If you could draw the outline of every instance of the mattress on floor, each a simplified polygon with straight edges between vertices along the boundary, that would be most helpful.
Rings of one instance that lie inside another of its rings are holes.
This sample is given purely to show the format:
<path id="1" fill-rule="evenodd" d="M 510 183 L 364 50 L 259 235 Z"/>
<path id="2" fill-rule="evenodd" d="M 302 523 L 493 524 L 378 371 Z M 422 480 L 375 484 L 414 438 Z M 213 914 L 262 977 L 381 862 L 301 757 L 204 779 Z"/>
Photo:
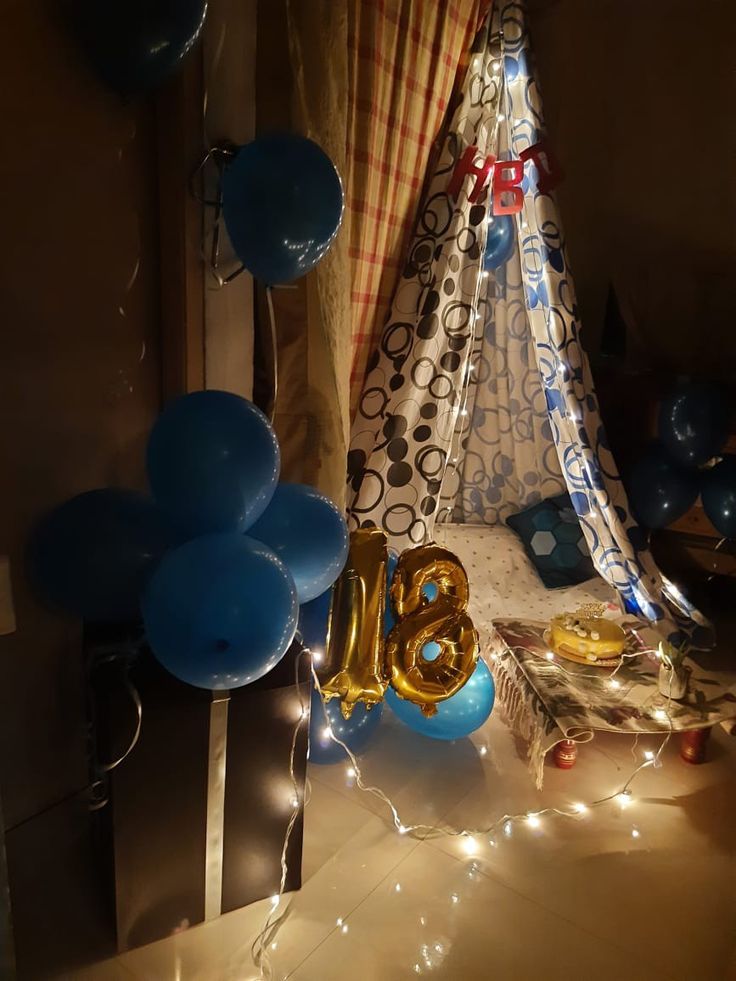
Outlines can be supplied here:
<path id="1" fill-rule="evenodd" d="M 595 602 L 612 603 L 619 609 L 616 592 L 600 576 L 572 587 L 549 589 L 545 587 L 525 553 L 522 542 L 512 530 L 502 525 L 436 525 L 435 540 L 456 554 L 466 569 L 470 585 L 470 614 L 479 630 L 488 630 L 493 619 L 502 617 L 546 621 L 556 614 L 576 610 L 581 604 Z"/>

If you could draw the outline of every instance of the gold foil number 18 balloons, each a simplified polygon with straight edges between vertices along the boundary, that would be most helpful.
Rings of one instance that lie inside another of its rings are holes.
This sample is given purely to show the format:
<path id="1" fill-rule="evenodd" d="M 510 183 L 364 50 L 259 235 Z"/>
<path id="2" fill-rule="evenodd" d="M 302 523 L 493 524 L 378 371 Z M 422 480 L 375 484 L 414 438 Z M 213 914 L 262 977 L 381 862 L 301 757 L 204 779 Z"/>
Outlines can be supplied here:
<path id="1" fill-rule="evenodd" d="M 343 716 L 348 718 L 358 700 L 370 706 L 382 700 L 389 682 L 400 696 L 418 705 L 427 717 L 436 713 L 436 703 L 451 697 L 468 681 L 474 670 L 479 653 L 479 636 L 467 612 L 469 588 L 466 572 L 454 553 L 433 543 L 409 549 L 400 556 L 389 594 L 396 623 L 384 644 L 384 622 L 387 554 L 385 534 L 376 528 L 362 528 L 352 533 L 349 557 L 344 571 L 334 587 L 327 640 L 326 664 L 319 677 L 324 697 L 340 697 Z M 440 653 L 433 661 L 423 657 L 423 649 L 430 641 L 439 644 Z M 432 582 L 437 588 L 437 597 L 430 602 L 423 589 Z"/>
<path id="2" fill-rule="evenodd" d="M 390 597 L 396 623 L 386 639 L 386 662 L 391 684 L 399 696 L 419 706 L 426 717 L 436 714 L 436 704 L 452 696 L 463 687 L 473 673 L 479 654 L 478 634 L 467 611 L 469 588 L 467 575 L 461 563 L 452 552 L 435 544 L 428 544 L 407 550 L 401 555 L 391 584 Z M 430 641 L 439 644 L 440 654 L 430 661 L 423 656 L 423 649 Z M 437 586 L 437 596 L 432 602 L 426 598 L 423 588 L 431 583 Z"/>

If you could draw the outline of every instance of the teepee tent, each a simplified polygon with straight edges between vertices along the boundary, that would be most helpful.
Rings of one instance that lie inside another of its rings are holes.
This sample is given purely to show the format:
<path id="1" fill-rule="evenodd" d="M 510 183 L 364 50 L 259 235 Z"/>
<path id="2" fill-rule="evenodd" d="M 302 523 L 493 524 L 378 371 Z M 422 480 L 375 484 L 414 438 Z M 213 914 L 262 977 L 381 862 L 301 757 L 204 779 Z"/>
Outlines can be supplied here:
<path id="1" fill-rule="evenodd" d="M 428 183 L 404 267 L 378 348 L 371 357 L 353 428 L 349 461 L 352 526 L 375 525 L 385 530 L 391 545 L 400 549 L 430 540 L 437 522 L 449 521 L 493 525 L 536 501 L 568 490 L 598 574 L 617 591 L 626 610 L 658 624 L 665 635 L 693 635 L 702 618 L 659 572 L 648 549 L 646 536 L 631 517 L 623 486 L 606 440 L 587 358 L 581 343 L 576 297 L 557 205 L 535 165 L 525 166 L 522 209 L 514 215 L 515 243 L 507 262 L 493 272 L 482 270 L 493 197 L 488 185 L 478 194 L 476 174 L 468 170 L 456 195 L 449 193 L 457 165 L 469 147 L 475 147 L 477 165 L 491 154 L 500 160 L 517 158 L 544 138 L 541 101 L 533 70 L 523 4 L 515 0 L 498 0 L 475 39 L 465 84 Z"/>

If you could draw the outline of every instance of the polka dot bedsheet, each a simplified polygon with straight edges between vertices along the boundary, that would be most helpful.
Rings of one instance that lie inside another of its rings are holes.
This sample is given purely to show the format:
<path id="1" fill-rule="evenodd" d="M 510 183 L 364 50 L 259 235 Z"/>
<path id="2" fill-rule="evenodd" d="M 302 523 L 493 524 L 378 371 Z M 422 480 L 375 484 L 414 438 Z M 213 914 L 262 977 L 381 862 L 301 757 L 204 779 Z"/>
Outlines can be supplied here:
<path id="1" fill-rule="evenodd" d="M 574 586 L 555 589 L 546 589 L 525 552 L 523 543 L 511 529 L 500 525 L 438 524 L 435 529 L 435 540 L 456 554 L 465 568 L 469 578 L 470 588 L 469 612 L 481 634 L 490 632 L 493 619 L 500 618 L 547 621 L 556 614 L 574 610 L 583 604 L 592 602 L 613 603 L 619 608 L 617 593 L 599 576 Z"/>

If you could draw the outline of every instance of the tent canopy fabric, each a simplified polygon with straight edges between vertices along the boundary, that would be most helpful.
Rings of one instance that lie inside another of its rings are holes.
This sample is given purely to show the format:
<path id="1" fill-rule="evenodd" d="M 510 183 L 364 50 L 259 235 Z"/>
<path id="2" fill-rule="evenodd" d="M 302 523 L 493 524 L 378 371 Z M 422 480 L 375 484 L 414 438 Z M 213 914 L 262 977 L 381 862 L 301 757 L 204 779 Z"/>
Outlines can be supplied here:
<path id="1" fill-rule="evenodd" d="M 517 244 L 505 265 L 484 276 L 483 261 L 491 203 L 488 187 L 471 202 L 476 178 L 468 173 L 456 199 L 447 193 L 456 165 L 468 147 L 477 146 L 478 158 L 518 156 L 544 137 L 542 106 L 534 74 L 523 2 L 498 0 L 475 40 L 461 100 L 451 120 L 427 190 L 379 347 L 372 355 L 352 431 L 349 459 L 349 510 L 352 526 L 375 525 L 383 529 L 394 547 L 403 548 L 430 540 L 436 520 L 496 524 L 514 511 L 567 487 L 599 574 L 616 589 L 626 610 L 660 624 L 661 632 L 677 642 L 708 644 L 708 625 L 659 572 L 648 549 L 647 537 L 634 521 L 602 425 L 588 360 L 581 344 L 578 311 L 558 209 L 552 194 L 541 190 L 534 164 L 525 165 L 522 210 L 514 216 Z"/>

